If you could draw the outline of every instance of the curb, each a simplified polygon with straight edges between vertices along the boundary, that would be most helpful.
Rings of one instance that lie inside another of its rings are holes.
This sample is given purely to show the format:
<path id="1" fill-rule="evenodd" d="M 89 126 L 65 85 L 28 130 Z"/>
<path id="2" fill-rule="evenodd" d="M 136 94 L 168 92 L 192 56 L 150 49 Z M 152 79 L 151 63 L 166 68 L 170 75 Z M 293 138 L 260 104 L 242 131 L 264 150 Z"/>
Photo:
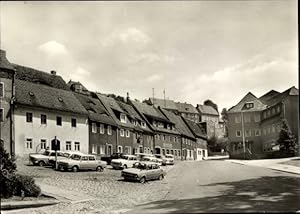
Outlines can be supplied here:
<path id="1" fill-rule="evenodd" d="M 2 202 L 1 205 L 1 210 L 12 210 L 26 208 L 33 208 L 45 206 L 54 205 L 59 203 L 59 201 L 57 200 L 45 200 L 41 201 L 20 201 L 6 202 Z"/>

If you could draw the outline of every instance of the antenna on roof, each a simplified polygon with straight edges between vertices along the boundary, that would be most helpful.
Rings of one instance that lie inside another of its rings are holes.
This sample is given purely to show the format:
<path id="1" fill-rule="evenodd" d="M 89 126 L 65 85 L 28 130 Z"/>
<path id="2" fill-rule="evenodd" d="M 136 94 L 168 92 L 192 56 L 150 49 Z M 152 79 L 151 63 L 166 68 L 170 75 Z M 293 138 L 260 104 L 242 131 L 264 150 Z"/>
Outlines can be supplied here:
<path id="1" fill-rule="evenodd" d="M 152 92 L 153 102 L 153 107 L 154 105 L 154 88 L 152 88 Z"/>
<path id="2" fill-rule="evenodd" d="M 165 93 L 165 89 L 163 90 L 164 98 L 164 106 L 166 109 L 166 104 Z"/>

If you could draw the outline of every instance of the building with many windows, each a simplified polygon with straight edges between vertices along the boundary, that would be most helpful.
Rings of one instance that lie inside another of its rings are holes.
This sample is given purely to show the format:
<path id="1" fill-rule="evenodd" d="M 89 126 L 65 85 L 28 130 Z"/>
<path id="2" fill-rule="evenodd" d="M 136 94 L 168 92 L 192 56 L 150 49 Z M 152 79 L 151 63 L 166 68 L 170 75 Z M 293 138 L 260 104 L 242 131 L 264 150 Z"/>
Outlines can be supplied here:
<path id="1" fill-rule="evenodd" d="M 14 144 L 13 123 L 13 107 L 14 87 L 14 83 L 15 69 L 10 62 L 6 59 L 6 52 L 0 49 L 0 141 L 4 143 L 4 147 L 7 152 L 11 154 L 14 153 Z"/>
<path id="2" fill-rule="evenodd" d="M 53 149 L 56 142 L 60 151 L 73 151 L 88 152 L 88 135 L 87 112 L 69 89 L 64 80 L 52 70 L 51 74 L 23 66 L 15 65 L 16 73 L 16 83 L 15 81 L 16 94 L 14 115 L 15 127 L 15 154 L 21 156 L 41 151 L 47 148 Z"/>

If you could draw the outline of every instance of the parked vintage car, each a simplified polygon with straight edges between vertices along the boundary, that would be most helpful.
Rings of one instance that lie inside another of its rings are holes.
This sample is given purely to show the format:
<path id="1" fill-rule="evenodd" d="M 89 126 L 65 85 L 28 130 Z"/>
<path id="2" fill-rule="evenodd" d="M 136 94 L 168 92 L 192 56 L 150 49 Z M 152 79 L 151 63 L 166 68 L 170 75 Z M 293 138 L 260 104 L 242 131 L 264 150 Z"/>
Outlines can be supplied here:
<path id="1" fill-rule="evenodd" d="M 66 152 L 63 152 L 61 156 L 61 154 L 58 154 L 57 158 L 57 162 L 58 162 L 65 159 L 70 158 L 72 154 L 83 154 L 83 153 L 76 151 L 70 151 Z M 55 167 L 55 155 L 50 157 L 49 158 L 49 165 L 52 165 L 50 166 Z"/>
<path id="2" fill-rule="evenodd" d="M 141 161 L 146 161 L 156 163 L 160 166 L 162 165 L 163 161 L 162 159 L 157 158 L 154 156 L 146 156 L 142 158 Z"/>
<path id="3" fill-rule="evenodd" d="M 128 169 L 124 169 L 121 174 L 122 177 L 126 180 L 139 181 L 140 183 L 144 183 L 149 180 L 153 180 L 157 179 L 161 180 L 166 176 L 166 172 L 155 163 L 151 162 L 136 162 L 133 166 L 133 168 Z"/>
<path id="4" fill-rule="evenodd" d="M 134 155 L 122 155 L 121 158 L 117 159 L 113 159 L 111 162 L 111 166 L 115 169 L 123 169 L 130 168 L 132 167 L 134 163 L 138 161 L 137 157 Z"/>
<path id="5" fill-rule="evenodd" d="M 102 155 L 101 160 L 106 161 L 108 165 L 110 165 L 112 160 L 114 159 L 118 159 L 122 157 L 121 156 L 125 154 L 122 153 L 114 153 L 111 155 L 103 156 Z"/>
<path id="6" fill-rule="evenodd" d="M 163 165 L 174 165 L 174 156 L 170 154 L 166 154 L 164 159 L 166 160 L 163 162 Z"/>
<path id="7" fill-rule="evenodd" d="M 96 156 L 92 155 L 82 154 L 72 154 L 70 157 L 70 158 L 65 159 L 58 162 L 58 168 L 61 170 L 66 170 L 64 171 L 71 170 L 74 172 L 76 172 L 80 170 L 94 170 L 102 172 L 106 167 L 107 163 L 104 161 L 98 160 L 97 161 Z"/>
<path id="8" fill-rule="evenodd" d="M 152 154 L 144 153 L 135 153 L 134 155 L 139 159 L 137 160 L 142 160 L 143 158 L 147 156 L 148 157 L 156 157 Z"/>
<path id="9" fill-rule="evenodd" d="M 29 160 L 33 165 L 37 165 L 42 166 L 49 165 L 49 160 L 51 159 L 55 159 L 55 151 L 53 150 L 47 150 L 42 153 L 39 153 L 29 154 Z M 59 156 L 63 156 L 63 152 L 59 151 L 57 151 L 57 155 Z"/>

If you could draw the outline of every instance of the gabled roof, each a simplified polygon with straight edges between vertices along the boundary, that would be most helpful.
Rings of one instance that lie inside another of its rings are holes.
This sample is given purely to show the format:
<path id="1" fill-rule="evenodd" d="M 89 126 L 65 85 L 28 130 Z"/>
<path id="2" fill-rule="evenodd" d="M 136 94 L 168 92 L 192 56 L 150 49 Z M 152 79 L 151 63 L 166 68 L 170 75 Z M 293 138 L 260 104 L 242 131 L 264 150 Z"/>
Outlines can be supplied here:
<path id="1" fill-rule="evenodd" d="M 269 99 L 265 101 L 265 104 L 269 106 L 275 105 L 280 102 L 284 100 L 286 97 L 291 96 L 299 96 L 298 89 L 294 86 L 281 93 L 279 93 Z"/>
<path id="2" fill-rule="evenodd" d="M 186 113 L 194 113 L 198 114 L 199 113 L 195 107 L 191 104 L 185 103 L 176 102 L 176 106 L 177 106 L 179 112 Z"/>
<path id="3" fill-rule="evenodd" d="M 105 107 L 107 111 L 108 111 L 110 115 L 118 126 L 129 128 L 135 129 L 134 128 L 136 127 L 129 121 L 126 122 L 128 123 L 122 123 L 119 118 L 118 119 L 114 111 L 118 111 L 116 112 L 127 114 L 119 105 L 115 99 L 110 97 L 105 96 L 98 93 L 96 93 L 96 94 L 98 98 L 102 103 Z"/>
<path id="4" fill-rule="evenodd" d="M 270 90 L 270 91 L 263 95 L 259 98 L 260 100 L 261 101 L 266 104 L 266 101 L 273 97 L 274 96 L 280 93 L 274 90 Z"/>
<path id="5" fill-rule="evenodd" d="M 244 104 L 248 102 L 253 102 L 254 106 L 253 108 L 246 110 L 243 111 L 258 111 L 262 110 L 266 108 L 266 105 L 260 101 L 257 97 L 250 92 L 248 92 L 237 105 L 234 106 L 229 109 L 228 112 L 229 113 L 241 112 L 243 107 L 244 107 Z"/>
<path id="6" fill-rule="evenodd" d="M 115 126 L 117 125 L 111 117 L 105 108 L 99 100 L 91 97 L 92 96 L 84 95 L 79 93 L 73 92 L 73 93 L 75 96 L 80 102 L 84 107 L 88 113 L 88 116 L 90 120 L 106 124 L 110 125 Z"/>
<path id="7" fill-rule="evenodd" d="M 172 100 L 162 99 L 156 98 L 152 99 L 154 98 L 149 98 L 149 99 L 152 104 L 154 103 L 155 108 L 156 107 L 160 106 L 161 108 L 173 110 L 178 110 L 176 105 L 174 101 Z"/>
<path id="8" fill-rule="evenodd" d="M 198 103 L 197 108 L 201 114 L 206 114 L 210 115 L 219 116 L 219 114 L 213 107 L 208 105 L 203 105 L 199 104 Z"/>
<path id="9" fill-rule="evenodd" d="M 189 129 L 183 120 L 179 115 L 175 115 L 173 112 L 160 108 L 159 108 L 162 113 L 171 121 L 176 124 L 175 125 L 176 129 L 178 130 L 180 134 L 186 137 L 188 137 L 194 139 L 195 139 L 195 137 L 191 131 Z"/>
<path id="10" fill-rule="evenodd" d="M 70 80 L 67 84 L 68 88 L 72 90 L 73 91 L 75 91 L 75 86 L 76 86 L 80 85 L 81 87 L 82 92 L 85 92 L 85 94 L 89 94 L 89 90 L 81 83 L 79 81 L 77 82 Z"/>
<path id="11" fill-rule="evenodd" d="M 16 70 L 16 79 L 23 80 L 30 82 L 48 86 L 56 88 L 65 90 L 69 90 L 68 86 L 62 78 L 61 76 L 56 75 L 48 73 L 42 71 L 27 67 L 15 64 L 13 64 Z"/>
<path id="12" fill-rule="evenodd" d="M 16 103 L 24 105 L 29 106 L 44 108 L 57 111 L 68 112 L 87 115 L 87 111 L 85 109 L 81 104 L 76 98 L 71 91 L 62 90 L 44 85 L 34 83 L 27 81 L 20 80 L 16 79 L 15 83 L 16 89 Z"/>
<path id="13" fill-rule="evenodd" d="M 197 137 L 207 139 L 207 135 L 204 128 L 199 125 L 196 123 L 190 120 L 186 119 L 183 116 L 182 119 L 186 124 L 194 135 Z"/>
<path id="14" fill-rule="evenodd" d="M 10 63 L 6 57 L 6 53 L 5 51 L 0 49 L 0 68 L 3 69 L 10 70 L 14 70 L 14 68 L 11 63 Z"/>

